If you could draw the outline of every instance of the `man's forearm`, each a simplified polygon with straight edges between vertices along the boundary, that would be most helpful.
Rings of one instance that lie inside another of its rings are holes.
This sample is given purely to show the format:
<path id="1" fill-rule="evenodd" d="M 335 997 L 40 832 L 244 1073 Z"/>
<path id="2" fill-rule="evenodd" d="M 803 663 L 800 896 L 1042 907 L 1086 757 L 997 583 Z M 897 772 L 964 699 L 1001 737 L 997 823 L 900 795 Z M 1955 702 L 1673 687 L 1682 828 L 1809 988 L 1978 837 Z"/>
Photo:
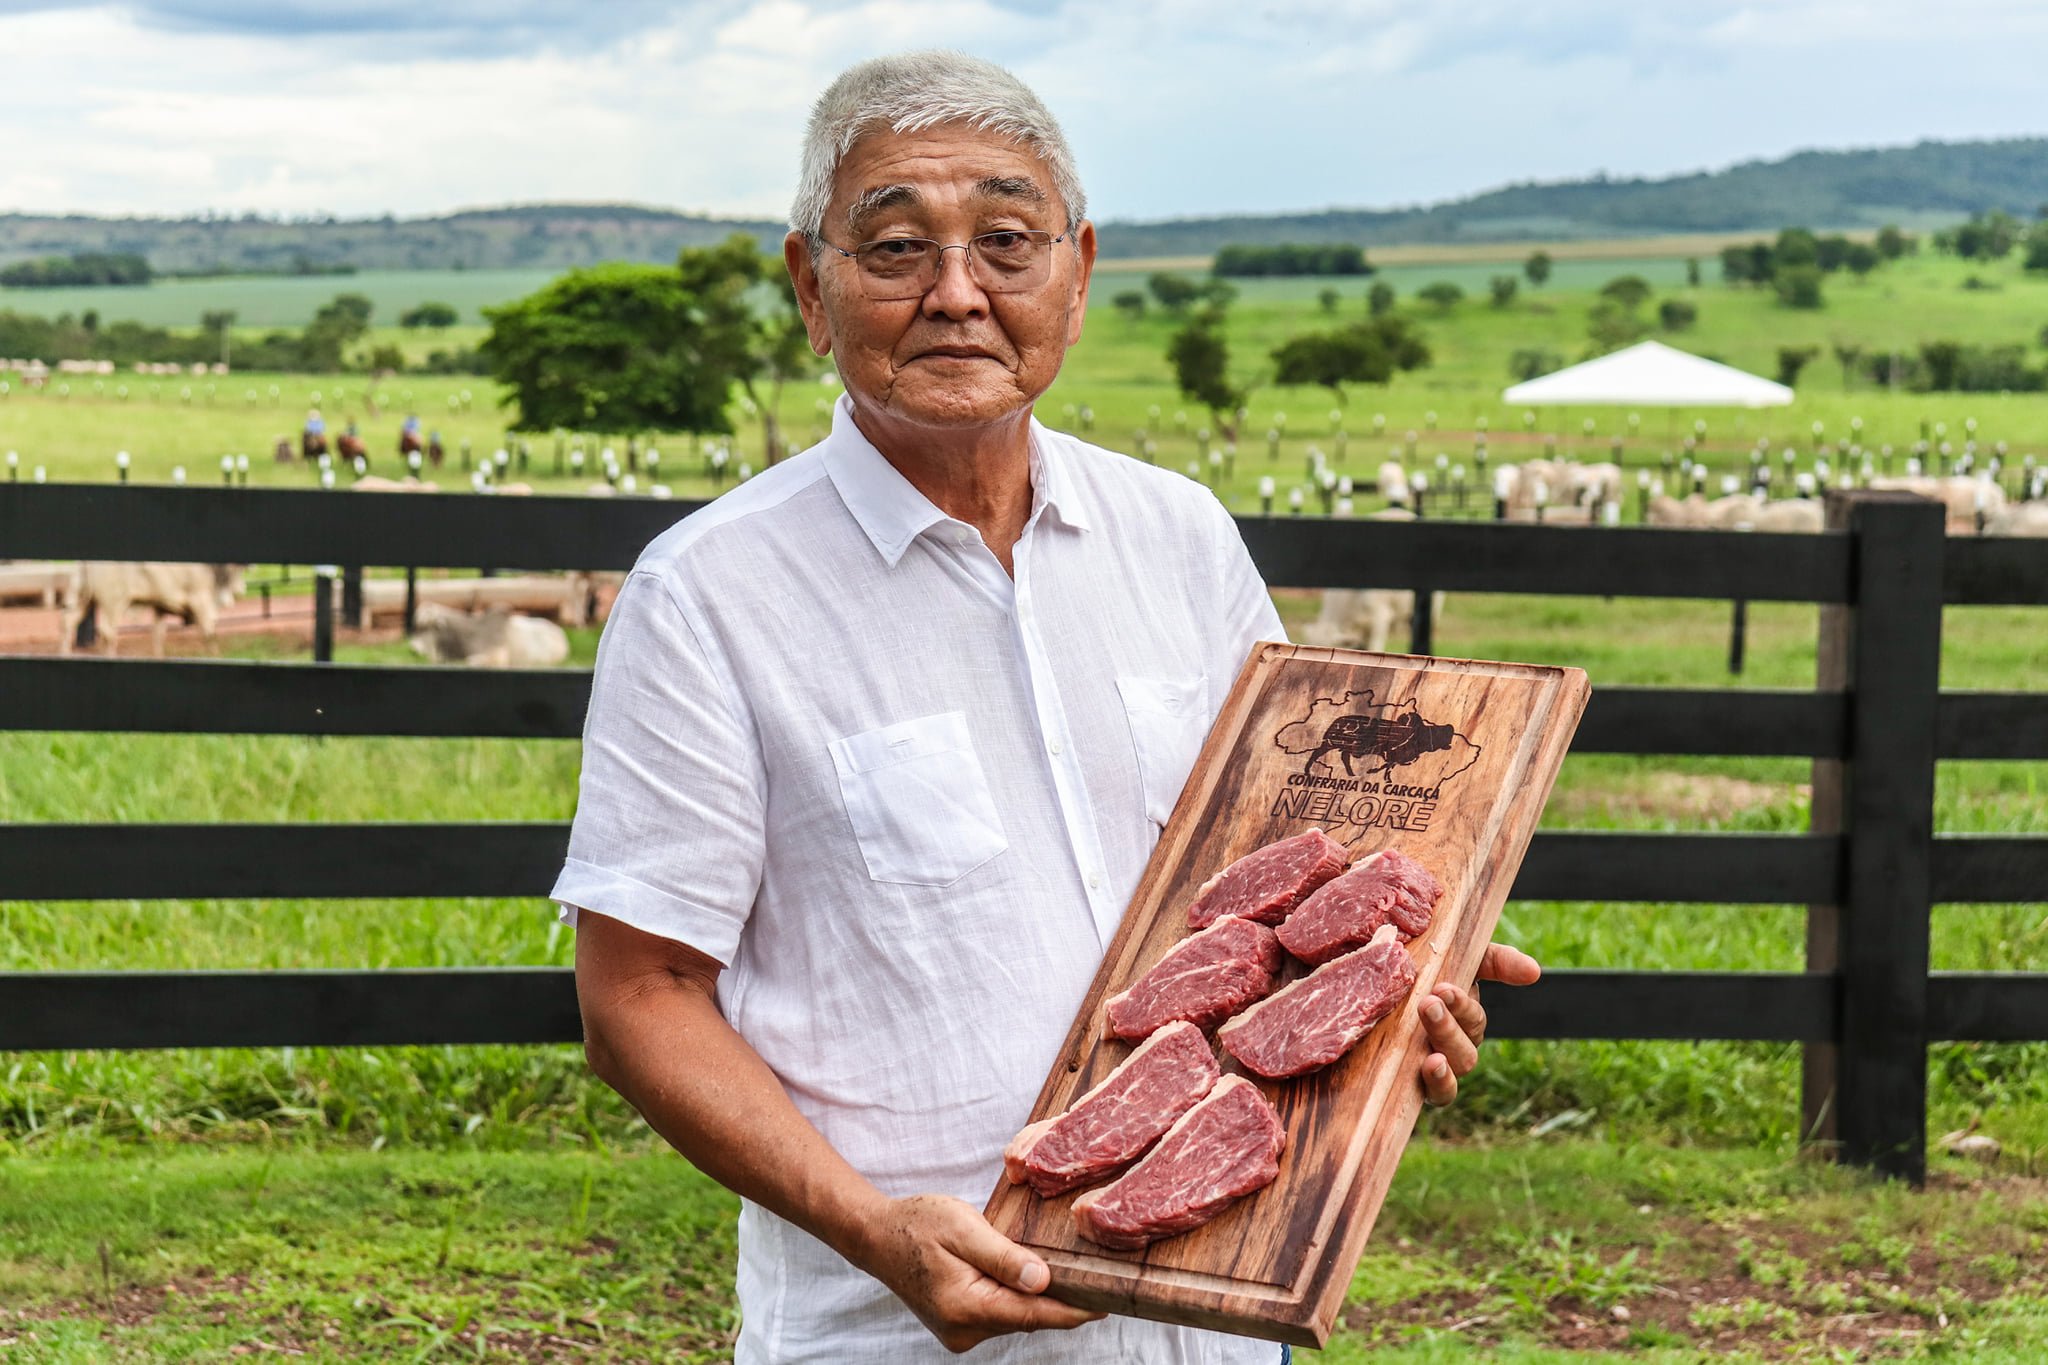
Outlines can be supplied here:
<path id="1" fill-rule="evenodd" d="M 865 1237 L 886 1198 L 851 1166 L 795 1107 L 768 1064 L 730 1026 L 705 990 L 672 977 L 649 983 L 627 1000 L 585 1007 L 587 1049 L 600 1076 L 637 1108 L 649 1124 L 699 1169 L 728 1188 L 804 1228 L 854 1264 L 863 1265 Z"/>

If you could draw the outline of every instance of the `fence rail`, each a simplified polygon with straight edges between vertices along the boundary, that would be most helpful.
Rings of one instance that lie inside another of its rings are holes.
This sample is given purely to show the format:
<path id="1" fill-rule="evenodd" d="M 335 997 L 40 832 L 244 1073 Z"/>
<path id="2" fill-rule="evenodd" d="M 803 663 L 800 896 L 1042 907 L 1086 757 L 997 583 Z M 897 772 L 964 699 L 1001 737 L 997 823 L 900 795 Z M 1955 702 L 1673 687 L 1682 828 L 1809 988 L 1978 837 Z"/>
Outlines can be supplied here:
<path id="1" fill-rule="evenodd" d="M 1934 903 L 2038 900 L 2048 896 L 2048 837 L 1935 835 L 1931 778 L 1938 759 L 2048 759 L 2048 694 L 1937 690 L 1943 606 L 2048 603 L 2048 542 L 1944 541 L 1938 508 L 1906 497 L 1864 494 L 1831 500 L 1829 532 L 1797 535 L 1473 523 L 1241 518 L 1243 536 L 1267 581 L 1279 587 L 1408 586 L 1456 591 L 1819 602 L 1821 682 L 1816 690 L 1598 688 L 1574 745 L 1579 753 L 1781 756 L 1814 760 L 1814 829 L 1801 835 L 1538 832 L 1512 891 L 1518 899 L 1808 905 L 1808 970 L 1795 973 L 1554 971 L 1539 986 L 1488 998 L 1495 1035 L 1508 1037 L 1749 1039 L 1809 1043 L 1805 1127 L 1820 1123 L 1846 1156 L 1917 1180 L 1924 1160 L 1925 1050 L 1930 1040 L 2048 1040 L 2048 975 L 1929 972 L 1927 923 Z M 5 556 L 546 569 L 619 569 L 694 504 L 624 499 L 371 498 L 302 491 L 0 485 L 0 553 Z M 573 1042 L 579 1034 L 571 975 L 560 968 L 459 968 L 385 971 L 0 974 L 0 1049 Z M 0 824 L 0 899 L 62 901 L 289 897 L 544 896 L 567 846 L 564 823 Z M 590 678 L 578 672 L 0 658 L 0 729 L 346 736 L 573 738 L 581 732 Z"/>

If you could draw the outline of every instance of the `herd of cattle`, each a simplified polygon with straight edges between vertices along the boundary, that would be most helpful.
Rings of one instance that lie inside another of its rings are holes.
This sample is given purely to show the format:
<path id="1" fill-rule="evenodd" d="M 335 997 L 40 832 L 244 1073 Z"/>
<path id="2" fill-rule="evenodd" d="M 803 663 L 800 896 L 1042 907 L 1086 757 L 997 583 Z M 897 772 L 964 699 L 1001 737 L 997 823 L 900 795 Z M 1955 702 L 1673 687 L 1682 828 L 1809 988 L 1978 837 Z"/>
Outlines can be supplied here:
<path id="1" fill-rule="evenodd" d="M 430 662 L 505 667 L 551 666 L 566 661 L 570 648 L 565 630 L 601 620 L 603 576 L 572 574 L 417 581 L 410 592 L 415 608 L 411 647 Z M 68 654 L 81 622 L 96 611 L 104 653 L 117 653 L 119 626 L 133 607 L 152 611 L 152 652 L 163 655 L 165 624 L 173 617 L 197 627 L 213 649 L 221 613 L 245 591 L 245 566 L 153 563 L 10 565 L 0 560 L 0 606 L 26 598 L 47 607 L 62 605 L 59 649 Z M 1615 464 L 1538 460 L 1493 471 L 1497 515 L 1506 520 L 1595 525 L 1614 522 L 1628 487 Z M 1812 496 L 1772 499 L 1755 492 L 1676 498 L 1638 486 L 1645 522 L 1655 526 L 1812 533 L 1822 529 L 1822 503 Z M 1949 533 L 2048 537 L 2048 499 L 2011 502 L 1999 484 L 1984 476 L 1870 478 L 1868 486 L 1913 492 L 1944 504 Z M 1318 615 L 1296 632 L 1303 643 L 1382 650 L 1412 626 L 1416 595 L 1403 589 L 1344 589 L 1323 592 Z M 1400 464 L 1389 461 L 1379 469 L 1377 490 L 1390 501 L 1369 520 L 1411 520 L 1415 492 Z M 366 580 L 358 628 L 402 611 L 408 589 L 396 580 Z M 428 492 L 433 484 L 368 476 L 353 485 L 363 491 Z M 1434 593 L 1431 615 L 1441 619 L 1444 594 Z M 592 493 L 613 494 L 609 484 L 593 486 Z M 531 491 L 512 484 L 498 493 Z"/>

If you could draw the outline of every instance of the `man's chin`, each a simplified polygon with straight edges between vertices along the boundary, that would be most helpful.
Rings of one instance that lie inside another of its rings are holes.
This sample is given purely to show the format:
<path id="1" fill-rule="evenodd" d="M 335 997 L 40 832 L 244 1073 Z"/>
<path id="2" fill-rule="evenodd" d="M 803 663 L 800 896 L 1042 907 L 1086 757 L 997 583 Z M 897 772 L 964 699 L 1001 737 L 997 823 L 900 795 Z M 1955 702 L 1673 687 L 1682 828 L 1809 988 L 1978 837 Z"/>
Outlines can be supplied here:
<path id="1" fill-rule="evenodd" d="M 890 394 L 887 410 L 900 420 L 936 428 L 957 429 L 996 425 L 1029 409 L 1036 396 L 1009 385 L 906 383 L 899 380 Z"/>

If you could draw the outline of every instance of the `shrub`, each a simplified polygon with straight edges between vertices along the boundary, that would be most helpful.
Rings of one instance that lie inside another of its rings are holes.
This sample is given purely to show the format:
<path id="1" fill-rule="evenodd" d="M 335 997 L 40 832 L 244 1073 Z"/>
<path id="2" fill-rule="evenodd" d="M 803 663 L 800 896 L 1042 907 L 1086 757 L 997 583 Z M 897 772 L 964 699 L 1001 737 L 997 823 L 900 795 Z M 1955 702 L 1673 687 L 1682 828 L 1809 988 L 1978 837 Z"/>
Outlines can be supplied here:
<path id="1" fill-rule="evenodd" d="M 1660 326 L 1667 332 L 1676 332 L 1689 329 L 1697 322 L 1697 305 L 1684 300 L 1666 299 L 1661 302 L 1658 310 Z"/>
<path id="2" fill-rule="evenodd" d="M 1417 296 L 1433 305 L 1441 311 L 1448 311 L 1464 298 L 1464 290 L 1454 282 L 1438 281 L 1430 284 L 1417 291 Z"/>
<path id="3" fill-rule="evenodd" d="M 1506 308 L 1512 304 L 1518 291 L 1518 279 L 1512 275 L 1498 275 L 1491 277 L 1489 284 L 1491 306 L 1498 308 Z"/>
<path id="4" fill-rule="evenodd" d="M 1773 285 L 1781 305 L 1801 309 L 1818 309 L 1824 306 L 1821 270 L 1815 265 L 1781 265 L 1774 272 Z"/>

